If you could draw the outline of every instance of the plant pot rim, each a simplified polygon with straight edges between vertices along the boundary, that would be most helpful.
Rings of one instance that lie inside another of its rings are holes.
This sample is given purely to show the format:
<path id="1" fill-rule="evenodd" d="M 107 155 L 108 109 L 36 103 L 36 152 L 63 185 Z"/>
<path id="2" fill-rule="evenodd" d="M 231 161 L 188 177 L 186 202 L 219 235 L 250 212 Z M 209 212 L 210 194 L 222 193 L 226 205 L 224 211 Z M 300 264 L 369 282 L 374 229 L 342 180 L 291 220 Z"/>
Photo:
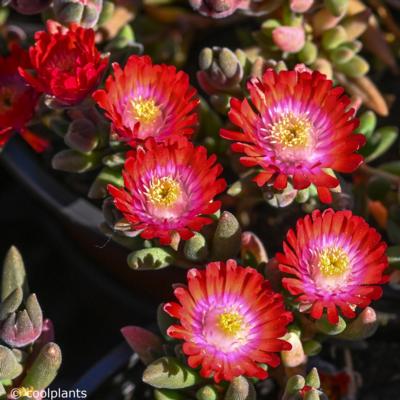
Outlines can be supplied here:
<path id="1" fill-rule="evenodd" d="M 90 229 L 95 234 L 100 236 L 99 225 L 105 220 L 101 210 L 84 198 L 72 192 L 65 187 L 38 162 L 32 149 L 16 134 L 6 145 L 1 154 L 1 159 L 5 167 L 54 211 L 70 223 Z"/>
<path id="2" fill-rule="evenodd" d="M 94 394 L 106 380 L 113 376 L 116 372 L 130 362 L 136 365 L 139 361 L 139 357 L 136 353 L 132 353 L 132 350 L 127 343 L 123 341 L 97 362 L 85 373 L 71 389 L 74 390 L 86 391 L 88 397 Z"/>

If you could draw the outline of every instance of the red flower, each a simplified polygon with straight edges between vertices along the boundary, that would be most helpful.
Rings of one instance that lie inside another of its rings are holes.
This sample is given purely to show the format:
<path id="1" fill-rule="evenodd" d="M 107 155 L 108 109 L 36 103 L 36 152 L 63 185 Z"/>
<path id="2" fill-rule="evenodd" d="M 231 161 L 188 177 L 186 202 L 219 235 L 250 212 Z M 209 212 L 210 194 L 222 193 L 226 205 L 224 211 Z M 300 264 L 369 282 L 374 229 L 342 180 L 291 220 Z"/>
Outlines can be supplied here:
<path id="1" fill-rule="evenodd" d="M 186 240 L 193 236 L 193 231 L 199 231 L 203 226 L 213 221 L 207 214 L 212 214 L 220 208 L 220 201 L 214 201 L 214 197 L 225 189 L 227 183 L 222 179 L 217 179 L 222 171 L 222 167 L 216 163 L 216 155 L 207 158 L 207 151 L 203 146 L 196 147 L 185 139 L 171 143 L 157 143 L 150 138 L 144 145 L 129 153 L 123 172 L 125 189 L 122 189 L 109 185 L 108 190 L 114 198 L 114 203 L 130 223 L 134 231 L 139 231 L 142 238 L 147 239 L 160 238 L 161 244 L 169 244 L 171 240 L 171 234 L 176 231 L 182 239 Z"/>
<path id="2" fill-rule="evenodd" d="M 72 23 L 68 30 L 50 20 L 47 25 L 48 32 L 40 31 L 35 34 L 35 44 L 29 50 L 30 57 L 34 73 L 25 68 L 20 68 L 21 75 L 39 92 L 43 92 L 56 100 L 60 105 L 69 106 L 77 104 L 86 98 L 97 87 L 108 64 L 108 57 L 102 57 L 100 53 L 95 46 L 93 30 L 82 28 Z"/>
<path id="3" fill-rule="evenodd" d="M 258 364 L 264 363 L 274 367 L 279 365 L 280 359 L 276 352 L 291 349 L 291 344 L 279 338 L 287 334 L 287 326 L 292 320 L 291 312 L 286 312 L 282 296 L 272 291 L 268 282 L 254 268 L 238 266 L 234 260 L 229 260 L 225 263 L 221 262 L 214 262 L 207 265 L 205 270 L 192 269 L 187 273 L 188 287 L 180 286 L 173 291 L 179 301 L 165 304 L 164 309 L 169 315 L 179 320 L 180 324 L 170 326 L 166 333 L 173 338 L 184 340 L 183 351 L 188 357 L 188 363 L 191 368 L 201 367 L 200 374 L 206 378 L 213 377 L 217 383 L 223 380 L 229 381 L 238 376 L 243 375 L 265 380 L 269 373 Z"/>
<path id="4" fill-rule="evenodd" d="M 335 325 L 338 321 L 338 307 L 345 318 L 354 318 L 356 307 L 364 308 L 382 295 L 382 289 L 379 285 L 388 281 L 388 277 L 384 273 L 388 265 L 388 260 L 385 254 L 386 244 L 381 241 L 381 236 L 360 217 L 352 215 L 351 211 L 341 211 L 335 212 L 331 209 L 322 212 L 317 210 L 297 222 L 296 231 L 290 230 L 287 235 L 287 243 L 284 243 L 284 254 L 277 254 L 280 271 L 289 275 L 282 280 L 284 286 L 292 295 L 296 296 L 296 301 L 300 303 L 303 309 L 310 313 L 313 318 L 320 319 L 326 309 L 329 322 Z"/>
<path id="5" fill-rule="evenodd" d="M 0 57 L 0 147 L 3 147 L 14 131 L 19 132 L 24 139 L 37 151 L 43 151 L 48 145 L 47 141 L 38 137 L 26 128 L 26 124 L 32 119 L 38 99 L 39 95 L 32 87 L 25 82 L 18 72 L 18 67 L 21 66 L 25 68 L 30 68 L 30 63 L 28 53 L 16 45 L 12 45 L 10 56 L 4 57 Z"/>
<path id="6" fill-rule="evenodd" d="M 354 171 L 363 161 L 362 156 L 354 153 L 366 142 L 363 135 L 353 133 L 358 125 L 358 120 L 353 118 L 354 110 L 349 108 L 350 100 L 347 96 L 343 95 L 344 89 L 340 87 L 332 88 L 332 82 L 318 72 L 312 72 L 298 66 L 295 70 L 276 72 L 270 69 L 265 72 L 261 80 L 253 79 L 249 81 L 248 86 L 252 105 L 246 100 L 231 99 L 230 121 L 241 128 L 242 132 L 222 130 L 221 135 L 225 138 L 236 141 L 232 146 L 232 150 L 246 154 L 240 161 L 247 166 L 260 166 L 264 170 L 254 179 L 260 187 L 270 181 L 277 190 L 284 190 L 289 178 L 296 190 L 304 189 L 313 184 L 317 187 L 320 200 L 328 204 L 331 200 L 330 189 L 337 187 L 339 182 L 336 178 L 327 173 L 326 169 L 347 173 Z"/>
<path id="7" fill-rule="evenodd" d="M 107 78 L 105 90 L 98 90 L 93 95 L 99 106 L 106 110 L 106 116 L 113 122 L 113 129 L 117 134 L 119 139 L 133 143 L 152 137 L 159 142 L 171 137 L 189 136 L 193 134 L 197 118 L 196 108 L 199 103 L 195 90 L 190 86 L 188 75 L 182 71 L 177 72 L 175 67 L 166 65 L 153 65 L 150 56 L 130 56 L 123 71 L 117 63 L 113 63 L 114 75 Z"/>

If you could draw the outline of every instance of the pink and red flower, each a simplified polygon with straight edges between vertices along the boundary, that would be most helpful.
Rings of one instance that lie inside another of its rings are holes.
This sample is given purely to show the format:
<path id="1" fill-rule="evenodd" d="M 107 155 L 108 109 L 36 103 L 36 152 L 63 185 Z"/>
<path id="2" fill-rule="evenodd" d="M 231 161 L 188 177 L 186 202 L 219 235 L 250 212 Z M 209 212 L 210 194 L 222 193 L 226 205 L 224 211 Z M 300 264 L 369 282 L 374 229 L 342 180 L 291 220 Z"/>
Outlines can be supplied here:
<path id="1" fill-rule="evenodd" d="M 332 88 L 332 82 L 319 72 L 312 72 L 298 66 L 295 70 L 276 72 L 270 69 L 265 72 L 261 80 L 255 78 L 250 80 L 248 85 L 251 101 L 232 99 L 229 117 L 232 123 L 241 128 L 242 132 L 222 130 L 221 135 L 225 138 L 238 142 L 232 145 L 232 150 L 246 154 L 240 161 L 247 166 L 259 166 L 264 170 L 254 179 L 260 187 L 270 181 L 277 190 L 284 190 L 289 178 L 295 189 L 305 189 L 312 184 L 316 186 L 321 201 L 327 203 L 331 201 L 330 189 L 337 187 L 339 180 L 327 173 L 326 169 L 347 173 L 354 171 L 363 161 L 362 156 L 354 153 L 366 142 L 363 135 L 353 133 L 358 125 L 358 119 L 354 118 L 354 110 L 349 108 L 350 100 L 344 93 L 344 89 L 340 87 Z"/>
<path id="2" fill-rule="evenodd" d="M 188 75 L 182 71 L 177 72 L 174 66 L 162 65 L 153 65 L 150 57 L 133 55 L 128 60 L 123 71 L 117 62 L 113 64 L 114 76 L 107 78 L 105 90 L 98 90 L 93 95 L 99 106 L 106 110 L 106 116 L 111 120 L 118 139 L 132 143 L 151 137 L 160 142 L 168 138 L 192 135 L 197 121 L 197 114 L 195 110 L 200 101 L 196 96 L 196 90 L 190 86 Z"/>
<path id="3" fill-rule="evenodd" d="M 144 144 L 128 154 L 123 173 L 125 189 L 122 189 L 109 185 L 108 190 L 113 197 L 115 206 L 121 211 L 132 226 L 132 230 L 140 232 L 141 237 L 145 239 L 159 238 L 162 244 L 169 244 L 173 233 L 178 233 L 182 239 L 186 240 L 193 236 L 193 231 L 199 231 L 203 226 L 212 222 L 209 215 L 215 213 L 220 207 L 220 201 L 214 201 L 214 197 L 225 189 L 226 183 L 224 179 L 218 179 L 223 167 L 216 163 L 216 156 L 212 155 L 208 159 L 206 150 L 203 146 L 196 147 L 185 139 L 168 143 L 156 143 L 153 139 L 149 139 Z"/>
<path id="4" fill-rule="evenodd" d="M 70 106 L 81 102 L 96 89 L 108 64 L 108 57 L 103 57 L 96 47 L 93 29 L 84 29 L 75 24 L 71 24 L 69 30 L 50 20 L 47 25 L 48 32 L 40 31 L 35 34 L 35 43 L 29 51 L 33 72 L 26 68 L 20 68 L 20 73 L 37 91 L 45 93 L 55 99 L 61 105 Z"/>
<path id="5" fill-rule="evenodd" d="M 214 262 L 207 265 L 205 270 L 192 269 L 187 273 L 188 287 L 180 286 L 173 291 L 179 303 L 172 302 L 165 304 L 164 309 L 169 315 L 179 320 L 180 324 L 170 326 L 167 332 L 169 336 L 184 341 L 183 351 L 188 357 L 188 363 L 191 368 L 201 367 L 200 374 L 205 378 L 213 377 L 216 382 L 223 380 L 229 381 L 240 375 L 264 379 L 269 375 L 260 362 L 275 367 L 281 362 L 277 352 L 291 349 L 291 344 L 279 338 L 287 334 L 287 325 L 292 321 L 292 314 L 285 310 L 283 299 L 281 295 L 273 292 L 269 284 L 260 273 L 250 267 L 245 268 L 236 264 L 233 259 L 226 262 Z"/>
<path id="6" fill-rule="evenodd" d="M 388 281 L 388 276 L 383 275 L 388 265 L 388 260 L 385 254 L 386 244 L 381 240 L 381 236 L 360 217 L 354 215 L 349 211 L 341 211 L 335 212 L 330 209 L 323 212 L 317 210 L 297 222 L 296 229 L 288 232 L 283 254 L 277 254 L 280 271 L 288 275 L 282 280 L 283 285 L 292 295 L 296 296 L 296 302 L 300 303 L 301 309 L 310 313 L 313 318 L 320 319 L 326 310 L 328 321 L 333 324 L 338 323 L 338 307 L 345 318 L 355 318 L 357 307 L 364 308 L 382 295 L 382 289 L 379 285 Z"/>
<path id="7" fill-rule="evenodd" d="M 17 45 L 13 45 L 9 56 L 5 57 L 0 57 L 0 147 L 4 146 L 11 136 L 13 132 L 19 132 L 22 137 L 37 151 L 43 151 L 47 146 L 47 141 L 38 137 L 27 129 L 26 125 L 33 117 L 39 94 L 29 85 L 25 81 L 18 72 L 18 67 L 30 68 L 30 64 L 29 57 L 26 51 L 25 51 Z"/>

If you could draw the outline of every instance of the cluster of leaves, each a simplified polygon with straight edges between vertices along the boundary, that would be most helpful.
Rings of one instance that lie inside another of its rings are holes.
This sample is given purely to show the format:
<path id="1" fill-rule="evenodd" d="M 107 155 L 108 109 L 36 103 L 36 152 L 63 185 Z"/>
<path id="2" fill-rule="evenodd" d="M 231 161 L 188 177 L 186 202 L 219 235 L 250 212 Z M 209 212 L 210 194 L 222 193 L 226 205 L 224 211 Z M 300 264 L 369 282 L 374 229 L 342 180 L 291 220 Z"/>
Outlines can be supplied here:
<path id="1" fill-rule="evenodd" d="M 1 283 L 0 326 L 0 338 L 2 343 L 0 347 L 0 399 L 6 399 L 9 393 L 22 388 L 38 392 L 48 387 L 56 376 L 61 363 L 61 351 L 57 344 L 53 342 L 54 334 L 51 321 L 43 318 L 42 311 L 35 294 L 29 291 L 24 263 L 20 254 L 16 248 L 12 247 L 9 251 L 4 262 Z M 24 392 L 19 392 L 22 399 Z"/>

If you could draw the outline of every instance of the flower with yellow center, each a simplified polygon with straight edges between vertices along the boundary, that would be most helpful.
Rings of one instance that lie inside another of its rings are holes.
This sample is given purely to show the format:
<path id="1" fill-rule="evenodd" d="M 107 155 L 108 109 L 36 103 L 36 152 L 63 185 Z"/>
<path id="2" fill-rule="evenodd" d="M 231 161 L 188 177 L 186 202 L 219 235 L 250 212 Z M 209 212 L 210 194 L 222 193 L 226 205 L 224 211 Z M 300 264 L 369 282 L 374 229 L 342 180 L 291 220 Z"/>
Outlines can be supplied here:
<path id="1" fill-rule="evenodd" d="M 160 116 L 161 112 L 160 108 L 157 106 L 156 102 L 152 99 L 144 99 L 140 97 L 131 101 L 132 112 L 134 116 L 140 123 L 145 124 L 151 124 Z"/>
<path id="2" fill-rule="evenodd" d="M 294 147 L 305 146 L 308 144 L 312 127 L 312 124 L 308 118 L 304 115 L 296 115 L 291 112 L 285 114 L 277 121 L 270 125 L 270 135 L 273 140 L 285 147 Z"/>
<path id="3" fill-rule="evenodd" d="M 319 264 L 318 264 L 320 272 L 326 277 L 337 277 L 341 276 L 348 270 L 349 264 L 349 258 L 347 254 L 344 250 L 339 247 L 328 247 L 323 250 L 319 255 Z"/>
<path id="4" fill-rule="evenodd" d="M 242 316 L 237 312 L 227 312 L 220 314 L 220 315 L 218 319 L 218 325 L 224 333 L 230 336 L 235 336 L 243 327 L 243 325 L 244 321 Z"/>
<path id="5" fill-rule="evenodd" d="M 180 184 L 170 176 L 159 178 L 153 178 L 148 189 L 147 190 L 146 195 L 149 201 L 153 204 L 157 206 L 162 206 L 167 207 L 171 206 L 175 203 L 179 196 L 181 192 Z"/>

